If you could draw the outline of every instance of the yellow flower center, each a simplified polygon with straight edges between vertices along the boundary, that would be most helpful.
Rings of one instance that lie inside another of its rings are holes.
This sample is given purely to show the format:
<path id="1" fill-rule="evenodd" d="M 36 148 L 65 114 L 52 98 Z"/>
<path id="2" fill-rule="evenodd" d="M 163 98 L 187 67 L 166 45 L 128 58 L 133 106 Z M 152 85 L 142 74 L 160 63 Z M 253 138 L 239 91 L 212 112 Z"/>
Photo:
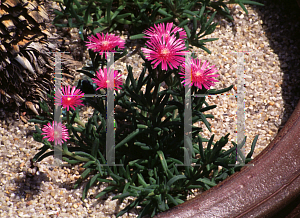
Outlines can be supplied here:
<path id="1" fill-rule="evenodd" d="M 108 41 L 104 41 L 101 43 L 105 46 L 106 46 L 110 43 Z"/>
<path id="2" fill-rule="evenodd" d="M 58 131 L 54 131 L 54 138 L 58 138 L 59 136 L 59 132 Z"/>
<path id="3" fill-rule="evenodd" d="M 169 50 L 165 48 L 162 50 L 162 54 L 166 55 L 169 54 Z"/>
<path id="4" fill-rule="evenodd" d="M 68 97 L 67 100 L 70 101 L 71 99 L 71 97 Z"/>
<path id="5" fill-rule="evenodd" d="M 198 72 L 197 71 L 196 76 L 200 76 L 201 74 L 202 73 Z"/>
<path id="6" fill-rule="evenodd" d="M 165 48 L 163 48 L 160 53 L 163 58 L 167 58 L 168 57 L 170 53 L 169 49 Z"/>

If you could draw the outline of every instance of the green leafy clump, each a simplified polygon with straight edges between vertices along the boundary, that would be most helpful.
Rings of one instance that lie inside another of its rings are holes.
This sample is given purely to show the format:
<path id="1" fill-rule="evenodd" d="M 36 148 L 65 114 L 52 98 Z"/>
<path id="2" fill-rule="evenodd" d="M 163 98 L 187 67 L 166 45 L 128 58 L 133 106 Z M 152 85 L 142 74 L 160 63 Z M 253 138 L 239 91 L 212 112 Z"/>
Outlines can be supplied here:
<path id="1" fill-rule="evenodd" d="M 66 126 L 69 132 L 70 138 L 68 142 L 57 148 L 62 152 L 64 161 L 70 164 L 82 164 L 85 169 L 76 183 L 75 188 L 84 180 L 89 179 L 83 191 L 82 199 L 86 198 L 90 187 L 100 182 L 109 183 L 108 187 L 95 196 L 99 198 L 109 192 L 114 192 L 118 194 L 112 199 L 118 199 L 122 202 L 128 196 L 136 197 L 135 201 L 119 212 L 118 217 L 135 207 L 143 206 L 139 217 L 147 215 L 153 216 L 185 201 L 193 189 L 208 190 L 242 168 L 236 165 L 237 151 L 246 144 L 246 138 L 239 144 L 232 142 L 234 146 L 227 151 L 223 149 L 228 142 L 229 133 L 214 143 L 214 135 L 207 139 L 200 136 L 204 126 L 211 132 L 210 119 L 215 117 L 211 114 L 204 113 L 216 107 L 207 103 L 205 97 L 194 97 L 198 94 L 219 94 L 227 92 L 232 89 L 233 85 L 221 90 L 201 88 L 193 85 L 191 89 L 192 135 L 190 142 L 184 143 L 185 111 L 185 88 L 181 82 L 180 74 L 182 66 L 175 69 L 162 70 L 154 67 L 148 59 L 141 53 L 144 63 L 138 78 L 133 78 L 132 66 L 127 66 L 128 76 L 120 90 L 116 90 L 114 108 L 122 108 L 115 111 L 115 149 L 113 165 L 108 164 L 110 150 L 106 146 L 107 132 L 107 102 L 105 96 L 90 99 L 84 98 L 94 109 L 93 115 L 84 123 L 80 120 L 78 107 L 69 111 L 64 110 L 62 121 L 67 122 Z M 65 17 L 69 18 L 69 25 L 79 27 L 82 34 L 84 29 L 91 29 L 94 34 L 105 30 L 112 31 L 122 27 L 126 24 L 131 25 L 136 38 L 143 36 L 140 31 L 156 23 L 173 21 L 178 27 L 182 27 L 186 31 L 185 51 L 189 50 L 191 45 L 195 45 L 204 49 L 204 41 L 198 39 L 213 32 L 216 24 L 211 24 L 214 16 L 218 12 L 230 18 L 229 12 L 226 4 L 233 3 L 256 3 L 251 1 L 230 1 L 226 3 L 222 1 L 215 2 L 205 1 L 175 1 L 165 0 L 159 1 L 93 1 L 65 0 L 61 5 L 62 12 L 55 11 L 58 15 L 56 21 Z M 35 140 L 45 144 L 34 157 L 32 161 L 40 161 L 49 156 L 54 155 L 54 146 L 42 136 L 42 130 L 36 125 Z M 79 71 L 91 78 L 95 78 L 96 71 L 108 65 L 105 57 L 89 50 L 93 65 Z M 30 121 L 43 125 L 54 120 L 53 109 L 48 107 L 44 102 L 40 102 L 42 108 L 45 113 Z M 252 143 L 251 150 L 245 160 L 246 165 L 250 161 L 258 137 L 257 135 Z M 115 61 L 127 54 L 126 50 L 121 54 L 114 56 Z M 95 94 L 105 95 L 105 88 L 95 91 Z M 216 10 L 208 19 L 209 7 Z M 197 21 L 201 24 L 200 32 L 196 33 Z M 205 124 L 200 127 L 195 126 L 199 121 Z M 160 91 L 163 82 L 168 86 Z M 53 91 L 50 96 L 54 107 Z M 187 160 L 191 161 L 189 165 L 185 164 Z M 73 23 L 72 17 L 77 19 Z"/>
<path id="2" fill-rule="evenodd" d="M 239 4 L 246 13 L 249 13 L 243 4 L 263 5 L 263 4 L 248 0 L 232 0 L 225 2 L 222 0 L 217 1 L 203 0 L 163 0 L 159 1 L 153 0 L 121 0 L 117 1 L 109 0 L 102 1 L 84 0 L 55 0 L 60 4 L 61 11 L 55 9 L 56 17 L 54 21 L 56 26 L 65 27 L 77 27 L 83 41 L 88 33 L 95 34 L 99 32 L 103 32 L 123 31 L 125 24 L 131 36 L 130 39 L 140 39 L 145 35 L 140 32 L 158 23 L 171 22 L 175 23 L 178 27 L 182 27 L 187 32 L 188 42 L 191 46 L 199 47 L 209 53 L 211 52 L 205 46 L 206 42 L 217 40 L 217 38 L 213 38 L 201 39 L 210 34 L 215 30 L 217 23 L 212 22 L 215 15 L 218 13 L 224 16 L 229 20 L 233 20 L 227 5 L 232 4 Z M 68 19 L 68 24 L 59 24 L 58 22 L 63 19 Z M 200 27 L 199 31 L 196 30 Z"/>
<path id="3" fill-rule="evenodd" d="M 144 77 L 147 68 L 150 73 L 154 70 L 145 66 L 138 80 L 134 79 L 131 69 L 128 65 L 128 76 L 126 82 L 122 87 L 122 93 L 118 92 L 115 98 L 115 105 L 121 106 L 126 112 L 117 111 L 115 115 L 117 126 L 115 136 L 116 145 L 115 150 L 115 156 L 116 164 L 122 164 L 122 166 L 107 166 L 106 147 L 106 108 L 105 101 L 99 98 L 96 103 L 86 99 L 95 109 L 93 115 L 84 126 L 73 127 L 79 117 L 78 110 L 72 111 L 70 124 L 68 128 L 72 131 L 72 137 L 69 141 L 76 146 L 68 146 L 64 144 L 62 148 L 63 160 L 71 164 L 85 163 L 82 167 L 86 169 L 82 174 L 76 185 L 93 174 L 83 192 L 83 198 L 87 197 L 88 189 L 98 182 L 106 182 L 111 185 L 96 196 L 98 198 L 109 192 L 115 191 L 120 194 L 112 198 L 124 200 L 128 196 L 138 197 L 135 201 L 117 215 L 121 215 L 140 204 L 143 208 L 140 217 L 147 214 L 153 215 L 184 202 L 193 189 L 207 190 L 234 173 L 239 170 L 241 166 L 228 166 L 236 163 L 236 146 L 242 147 L 245 143 L 245 139 L 241 145 L 236 145 L 228 151 L 222 150 L 228 141 L 229 133 L 213 144 L 214 134 L 209 140 L 201 137 L 202 128 L 192 126 L 192 161 L 196 166 L 184 166 L 184 153 L 188 151 L 184 146 L 184 107 L 183 103 L 184 93 L 179 91 L 184 87 L 177 89 L 170 89 L 158 92 L 156 104 L 153 104 L 153 96 L 149 91 L 153 86 L 154 81 L 150 76 Z M 202 113 L 216 107 L 208 104 L 205 100 L 205 96 L 200 98 L 192 98 L 193 124 L 199 121 L 204 122 L 210 130 L 208 119 L 214 116 Z M 51 147 L 49 142 L 44 140 L 45 145 L 34 158 L 35 161 L 40 161 L 49 155 L 53 155 L 53 151 L 45 153 Z M 246 163 L 250 162 L 257 136 L 252 145 L 251 151 L 247 157 Z M 38 132 L 34 136 L 39 142 L 41 130 L 36 126 Z M 142 84 L 147 84 L 145 94 L 141 90 Z M 217 90 L 222 93 L 232 88 L 232 86 L 224 90 Z M 180 86 L 178 80 L 173 86 Z M 126 119 L 128 124 L 120 124 Z M 179 79 L 174 76 L 171 80 Z M 210 89 L 210 93 L 217 92 Z M 204 150 L 204 143 L 208 144 Z M 113 180 L 107 179 L 109 175 Z M 196 94 L 201 91 L 195 90 Z M 218 170 L 221 165 L 222 169 Z"/>

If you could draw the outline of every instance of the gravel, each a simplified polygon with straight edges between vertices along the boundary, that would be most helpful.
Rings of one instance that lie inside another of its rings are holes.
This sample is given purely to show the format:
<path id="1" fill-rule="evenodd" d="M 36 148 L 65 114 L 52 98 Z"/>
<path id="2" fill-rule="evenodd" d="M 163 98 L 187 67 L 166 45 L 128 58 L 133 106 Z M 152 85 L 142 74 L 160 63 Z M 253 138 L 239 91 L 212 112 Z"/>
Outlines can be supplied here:
<path id="1" fill-rule="evenodd" d="M 251 143 L 255 135 L 260 134 L 254 156 L 258 155 L 270 142 L 285 123 L 295 107 L 299 99 L 299 92 L 294 85 L 299 83 L 299 41 L 292 37 L 299 26 L 300 19 L 296 20 L 294 14 L 290 13 L 288 17 L 281 6 L 273 5 L 265 1 L 260 1 L 268 5 L 264 7 L 246 6 L 250 15 L 245 14 L 238 5 L 230 8 L 235 20 L 232 24 L 218 17 L 214 18 L 220 21 L 220 24 L 209 38 L 219 38 L 219 40 L 206 44 L 213 54 L 209 55 L 198 49 L 194 49 L 198 54 L 199 58 L 207 60 L 218 68 L 220 76 L 215 87 L 217 89 L 226 87 L 237 82 L 236 69 L 236 56 L 232 51 L 252 51 L 245 55 L 245 85 L 246 89 L 245 106 L 246 127 L 245 132 L 247 139 L 245 148 L 247 153 L 250 149 Z M 90 189 L 87 200 L 81 201 L 82 186 L 78 189 L 72 188 L 82 172 L 82 166 L 62 167 L 53 167 L 53 157 L 49 157 L 31 167 L 30 160 L 38 151 L 42 144 L 34 141 L 32 135 L 35 130 L 33 123 L 24 123 L 21 119 L 17 120 L 14 112 L 0 108 L 0 217 L 115 217 L 118 212 L 132 202 L 134 198 L 127 198 L 125 203 L 121 204 L 116 200 L 111 200 L 114 194 L 107 195 L 98 200 L 93 198 L 98 193 L 105 188 L 106 184 L 100 184 Z M 231 90 L 229 95 L 207 97 L 209 104 L 215 104 L 219 107 L 208 112 L 215 116 L 215 120 L 210 120 L 216 140 L 230 132 L 230 140 L 235 141 L 236 112 L 237 104 L 234 96 L 235 90 Z M 136 78 L 142 61 L 137 54 L 127 58 L 124 63 L 116 62 L 115 67 L 122 70 L 125 78 L 126 74 L 125 64 L 131 63 Z M 121 217 L 136 217 L 139 212 L 139 208 L 126 213 Z M 199 124 L 206 131 L 202 134 L 206 137 L 212 136 L 203 124 Z M 82 116 L 87 118 L 91 111 L 83 109 Z"/>

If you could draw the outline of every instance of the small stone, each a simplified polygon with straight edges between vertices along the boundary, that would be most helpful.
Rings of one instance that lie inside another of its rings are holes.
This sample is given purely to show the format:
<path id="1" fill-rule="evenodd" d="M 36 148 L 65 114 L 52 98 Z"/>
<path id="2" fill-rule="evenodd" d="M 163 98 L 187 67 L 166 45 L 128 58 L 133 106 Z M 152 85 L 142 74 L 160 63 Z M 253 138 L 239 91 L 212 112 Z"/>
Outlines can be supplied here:
<path id="1" fill-rule="evenodd" d="M 273 106 L 275 104 L 272 100 L 270 103 L 269 101 L 269 105 Z"/>
<path id="2" fill-rule="evenodd" d="M 77 209 L 78 207 L 78 205 L 77 204 L 73 204 L 73 208 Z"/>

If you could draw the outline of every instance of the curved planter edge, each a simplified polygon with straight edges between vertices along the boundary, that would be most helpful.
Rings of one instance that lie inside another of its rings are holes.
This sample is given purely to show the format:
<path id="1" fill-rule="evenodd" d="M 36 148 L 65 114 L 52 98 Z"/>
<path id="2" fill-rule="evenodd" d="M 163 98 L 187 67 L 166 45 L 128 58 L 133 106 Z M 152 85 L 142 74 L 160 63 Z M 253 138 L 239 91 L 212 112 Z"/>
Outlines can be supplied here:
<path id="1" fill-rule="evenodd" d="M 171 209 L 155 216 L 157 218 L 186 218 L 191 217 L 195 218 L 230 217 L 270 217 L 281 214 L 285 214 L 284 210 L 290 208 L 291 213 L 296 214 L 296 216 L 291 215 L 288 217 L 300 217 L 300 128 L 300 99 L 298 105 L 284 127 L 264 150 L 249 163 L 255 166 L 244 166 L 241 171 L 236 173 L 214 187 L 190 200 Z"/>

